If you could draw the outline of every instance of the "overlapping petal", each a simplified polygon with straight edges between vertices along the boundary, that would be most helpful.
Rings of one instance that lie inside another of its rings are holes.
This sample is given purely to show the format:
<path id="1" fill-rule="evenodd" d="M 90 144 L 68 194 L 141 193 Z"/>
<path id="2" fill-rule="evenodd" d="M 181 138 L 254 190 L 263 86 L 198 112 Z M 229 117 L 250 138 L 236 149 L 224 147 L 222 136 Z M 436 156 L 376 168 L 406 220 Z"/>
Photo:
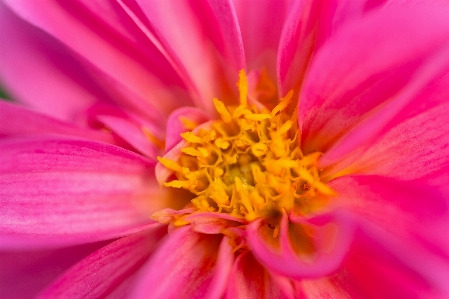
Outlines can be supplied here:
<path id="1" fill-rule="evenodd" d="M 355 25 L 348 24 L 321 49 L 314 60 L 300 97 L 299 124 L 303 131 L 302 143 L 306 152 L 318 150 L 326 153 L 321 160 L 323 167 L 337 162 L 369 142 L 373 142 L 394 117 L 417 97 L 419 93 L 445 74 L 449 68 L 448 27 L 444 25 L 446 21 L 446 10 L 436 5 L 430 8 L 417 5 L 411 8 L 407 7 L 390 5 L 383 10 L 378 10 L 366 16 Z M 401 14 L 396 13 L 401 8 Z M 430 14 L 433 20 L 428 20 Z"/>
<path id="2" fill-rule="evenodd" d="M 289 281 L 284 278 L 276 277 L 261 265 L 251 253 L 240 254 L 236 259 L 229 277 L 229 281 L 226 293 L 226 298 L 231 299 L 235 298 L 238 299 L 251 299 L 264 298 L 268 299 L 273 298 L 277 299 L 286 298 L 295 298 L 295 291 Z"/>
<path id="3" fill-rule="evenodd" d="M 222 294 L 226 286 L 227 280 L 233 261 L 232 247 L 229 244 L 228 238 L 217 235 L 203 235 L 191 231 L 189 226 L 176 229 L 152 257 L 147 265 L 145 265 L 141 279 L 134 292 L 132 298 L 156 298 L 161 297 L 168 298 L 217 298 Z"/>
<path id="4" fill-rule="evenodd" d="M 270 226 L 267 220 L 262 219 L 254 221 L 248 225 L 248 242 L 255 256 L 260 260 L 273 272 L 296 279 L 325 276 L 331 274 L 340 267 L 352 241 L 354 229 L 351 219 L 335 210 L 334 212 L 307 218 L 284 214 L 280 221 L 279 236 L 275 236 L 272 230 L 263 229 Z"/>
<path id="5" fill-rule="evenodd" d="M 112 135 L 106 132 L 87 129 L 76 126 L 51 118 L 19 105 L 10 103 L 4 101 L 0 101 L 0 123 L 4 124 L 0 126 L 0 137 L 23 136 L 43 135 L 44 134 L 56 135 L 83 138 L 110 143 L 116 143 Z"/>
<path id="6" fill-rule="evenodd" d="M 7 87 L 12 96 L 36 108 L 41 112 L 65 121 L 86 122 L 81 118 L 89 106 L 101 100 L 107 101 L 108 97 L 79 64 L 77 60 L 58 41 L 35 28 L 30 24 L 25 22 L 12 13 L 2 2 L 0 6 L 0 30 L 2 38 L 9 42 L 0 44 L 0 62 L 2 66 L 0 70 L 0 78 Z M 23 84 L 24 80 L 28 84 Z"/>
<path id="7" fill-rule="evenodd" d="M 104 90 L 109 92 L 114 98 L 121 95 L 125 100 L 127 95 L 122 93 L 128 90 L 143 101 L 143 105 L 147 100 L 153 108 L 157 106 L 160 112 L 166 114 L 177 107 L 189 104 L 189 99 L 184 92 L 185 88 L 183 83 L 177 74 L 157 48 L 134 22 L 118 3 L 102 1 L 48 1 L 40 2 L 18 1 L 4 1 L 8 6 L 24 19 L 56 38 L 68 47 L 91 76 L 98 80 Z M 172 90 L 168 91 L 166 85 L 172 85 Z M 152 73 L 155 69 L 159 70 L 157 74 Z M 27 54 L 23 49 L 19 54 Z M 58 63 L 58 68 L 65 67 Z M 114 95 L 115 91 L 120 95 Z"/>
<path id="8" fill-rule="evenodd" d="M 387 272 L 399 279 L 407 281 L 412 277 L 417 288 L 426 288 L 428 293 L 432 290 L 444 294 L 449 294 L 447 285 L 444 277 L 448 277 L 448 260 L 449 244 L 447 236 L 447 231 L 449 215 L 447 179 L 447 170 L 443 169 L 438 180 L 433 182 L 429 178 L 406 182 L 402 182 L 394 179 L 377 176 L 349 176 L 336 179 L 331 184 L 339 193 L 340 198 L 338 203 L 358 219 L 360 233 L 355 239 L 357 245 L 350 250 L 358 250 L 356 259 L 363 257 L 366 262 L 373 263 L 378 260 L 381 264 L 377 270 Z M 400 275 L 387 267 L 390 260 L 394 262 L 390 268 L 399 267 Z M 350 265 L 354 271 L 362 272 L 362 268 L 355 263 Z M 407 283 L 403 282 L 397 288 L 403 288 L 405 292 L 409 292 Z M 372 261 L 367 257 L 372 254 Z M 365 276 L 358 273 L 356 277 Z M 349 258 L 353 253 L 348 252 Z M 426 260 L 424 268 L 422 262 Z M 390 288 L 394 289 L 394 283 Z"/>
<path id="9" fill-rule="evenodd" d="M 151 223 L 149 216 L 154 211 L 166 206 L 163 193 L 157 185 L 154 176 L 154 169 L 149 161 L 133 153 L 114 146 L 88 141 L 31 137 L 5 139 L 1 141 L 2 153 L 0 166 L 1 184 L 0 193 L 1 207 L 1 246 L 8 248 L 30 248 L 30 246 L 57 246 L 103 240 L 121 236 L 133 231 L 139 230 Z"/>
<path id="10" fill-rule="evenodd" d="M 111 298 L 125 298 L 130 291 L 132 284 L 136 278 L 139 268 L 144 264 L 158 243 L 166 232 L 166 228 L 162 224 L 155 223 L 152 227 L 145 230 L 145 231 L 124 237 L 96 251 L 78 263 L 56 280 L 39 295 L 39 298 L 101 298 L 107 296 Z"/>
<path id="11" fill-rule="evenodd" d="M 235 96 L 236 91 L 233 87 L 239 70 L 244 67 L 244 57 L 242 43 L 236 17 L 229 0 L 221 1 L 160 1 L 157 6 L 147 1 L 138 1 L 154 29 L 156 35 L 164 52 L 184 79 L 198 105 L 210 113 L 215 113 L 211 99 L 216 96 L 226 102 L 232 101 L 231 96 Z M 189 38 L 189 42 L 184 41 L 186 34 Z M 176 22 L 177 26 L 171 26 Z"/>
<path id="12" fill-rule="evenodd" d="M 24 251 L 0 251 L 0 291 L 1 297 L 5 299 L 26 298 L 33 298 L 48 285 L 71 266 L 108 243 L 108 241 L 99 242 L 58 249 L 37 250 L 33 251 L 28 249 Z"/>

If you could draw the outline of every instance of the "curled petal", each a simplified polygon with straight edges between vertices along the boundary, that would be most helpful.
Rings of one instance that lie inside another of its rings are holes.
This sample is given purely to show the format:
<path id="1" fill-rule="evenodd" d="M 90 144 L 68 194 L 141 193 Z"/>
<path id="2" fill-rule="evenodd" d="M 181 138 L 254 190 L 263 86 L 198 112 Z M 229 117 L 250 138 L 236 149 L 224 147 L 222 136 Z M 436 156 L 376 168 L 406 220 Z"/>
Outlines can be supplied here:
<path id="1" fill-rule="evenodd" d="M 273 273 L 271 273 L 260 264 L 251 253 L 246 253 L 238 256 L 235 261 L 229 279 L 228 286 L 226 292 L 226 298 L 233 299 L 254 299 L 261 298 L 272 299 L 270 298 L 279 299 L 296 298 L 295 293 L 289 281 L 285 278 L 276 277 Z"/>
<path id="2" fill-rule="evenodd" d="M 219 234 L 227 228 L 242 225 L 243 222 L 244 224 L 244 220 L 232 216 L 228 214 L 221 213 L 205 212 L 199 212 L 193 213 L 183 219 L 191 224 L 194 231 L 203 233 L 208 234 Z"/>
<path id="3" fill-rule="evenodd" d="M 163 157 L 165 159 L 169 159 L 169 160 L 177 162 L 182 154 L 181 150 L 188 146 L 188 141 L 182 140 L 169 150 Z M 159 184 L 161 185 L 173 174 L 173 170 L 167 168 L 160 162 L 156 164 L 156 177 Z M 210 121 L 202 124 L 194 129 L 192 132 L 196 133 L 203 128 L 211 125 L 212 121 Z"/>
<path id="4" fill-rule="evenodd" d="M 177 229 L 172 233 L 144 267 L 140 280 L 131 298 L 167 298 L 167 299 L 184 297 L 185 298 L 219 298 L 225 288 L 233 260 L 232 248 L 227 237 L 222 237 L 214 235 L 202 235 L 191 231 L 189 226 Z M 172 284 L 176 282 L 176 287 Z"/>
<path id="5" fill-rule="evenodd" d="M 256 257 L 270 269 L 276 273 L 296 279 L 324 276 L 334 272 L 341 265 L 342 261 L 346 254 L 352 240 L 353 232 L 353 227 L 351 222 L 346 215 L 336 212 L 328 213 L 308 218 L 292 216 L 288 217 L 284 211 L 280 224 L 279 236 L 272 235 L 276 240 L 268 240 L 272 237 L 263 232 L 264 226 L 271 225 L 262 219 L 254 221 L 248 225 L 248 232 L 247 239 Z M 272 246 L 273 242 L 276 246 Z"/>
<path id="6" fill-rule="evenodd" d="M 165 152 L 169 151 L 177 144 L 182 140 L 180 134 L 187 131 L 191 131 L 199 125 L 209 120 L 210 120 L 210 116 L 206 115 L 204 111 L 200 109 L 192 107 L 183 107 L 173 111 L 169 116 L 167 122 Z"/>

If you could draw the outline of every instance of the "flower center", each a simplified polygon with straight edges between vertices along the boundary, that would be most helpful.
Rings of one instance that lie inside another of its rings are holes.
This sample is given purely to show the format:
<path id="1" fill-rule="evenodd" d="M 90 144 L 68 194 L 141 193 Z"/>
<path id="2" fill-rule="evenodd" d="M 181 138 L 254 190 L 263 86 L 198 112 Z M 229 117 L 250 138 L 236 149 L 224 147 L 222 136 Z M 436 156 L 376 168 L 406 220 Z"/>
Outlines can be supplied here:
<path id="1" fill-rule="evenodd" d="M 177 179 L 164 184 L 168 187 L 181 188 L 191 191 L 196 197 L 191 201 L 199 211 L 224 213 L 250 221 L 260 217 L 265 217 L 292 210 L 300 214 L 307 214 L 310 209 L 309 201 L 319 195 L 334 195 L 334 191 L 320 180 L 320 171 L 317 166 L 317 160 L 321 154 L 317 152 L 304 156 L 299 146 L 297 119 L 297 113 L 290 115 L 284 112 L 292 99 L 293 91 L 289 92 L 271 111 L 264 109 L 259 110 L 256 106 L 247 103 L 248 85 L 246 75 L 242 69 L 238 84 L 240 95 L 240 106 L 225 106 L 223 102 L 214 98 L 214 105 L 221 119 L 204 124 L 192 132 L 187 132 L 180 135 L 187 141 L 188 146 L 182 149 L 182 154 L 178 162 L 163 158 L 157 158 L 163 165 L 176 173 Z"/>

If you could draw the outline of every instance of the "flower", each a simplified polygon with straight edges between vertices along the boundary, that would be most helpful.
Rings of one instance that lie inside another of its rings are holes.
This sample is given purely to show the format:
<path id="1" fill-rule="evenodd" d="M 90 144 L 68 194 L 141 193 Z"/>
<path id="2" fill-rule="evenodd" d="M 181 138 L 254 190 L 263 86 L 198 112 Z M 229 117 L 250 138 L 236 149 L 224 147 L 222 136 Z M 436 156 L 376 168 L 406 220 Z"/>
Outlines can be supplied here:
<path id="1" fill-rule="evenodd" d="M 23 104 L 0 102 L 0 175 L 1 294 L 6 298 L 22 297 L 237 298 L 445 298 L 449 296 L 448 185 L 447 97 L 449 78 L 449 33 L 447 4 L 434 1 L 423 3 L 391 3 L 387 1 L 191 1 L 46 1 L 4 0 L 0 5 L 0 30 L 5 41 L 0 46 L 0 77 L 8 92 Z"/>

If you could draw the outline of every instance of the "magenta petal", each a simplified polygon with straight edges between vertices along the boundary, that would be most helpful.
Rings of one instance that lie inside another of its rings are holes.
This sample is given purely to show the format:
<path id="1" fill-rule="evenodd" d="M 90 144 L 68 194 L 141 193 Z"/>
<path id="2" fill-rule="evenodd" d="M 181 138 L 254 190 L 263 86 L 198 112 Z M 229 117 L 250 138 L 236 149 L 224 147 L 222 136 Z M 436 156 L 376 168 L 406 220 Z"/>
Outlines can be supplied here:
<path id="1" fill-rule="evenodd" d="M 448 90 L 449 78 L 449 73 L 424 91 L 394 119 L 381 136 L 355 160 L 348 170 L 349 173 L 362 173 L 378 175 L 410 180 L 422 177 L 431 174 L 447 165 L 449 153 L 449 128 L 446 124 L 449 111 L 449 104 L 447 100 L 449 94 Z"/>
<path id="2" fill-rule="evenodd" d="M 449 289 L 445 278 L 449 276 L 449 243 L 448 238 L 449 224 L 448 185 L 447 168 L 441 172 L 442 176 L 438 180 L 422 179 L 409 182 L 402 182 L 397 180 L 375 176 L 363 176 L 341 177 L 331 182 L 331 186 L 339 193 L 339 206 L 353 215 L 353 219 L 357 219 L 358 225 L 362 233 L 361 246 L 366 247 L 367 242 L 380 244 L 379 254 L 388 255 L 405 269 L 404 279 L 411 275 L 422 285 L 427 285 L 436 290 L 449 294 Z M 376 256 L 376 250 L 366 251 Z M 440 185 L 434 185 L 437 180 Z M 401 279 L 400 275 L 397 279 Z"/>
<path id="3" fill-rule="evenodd" d="M 83 258 L 107 244 L 107 242 L 101 242 L 92 244 L 85 244 L 72 247 L 57 249 L 34 251 L 16 251 L 12 252 L 4 251 L 0 252 L 0 295 L 2 299 L 33 298 L 64 271 Z"/>
<path id="4" fill-rule="evenodd" d="M 48 134 L 65 136 L 78 137 L 111 143 L 115 143 L 112 135 L 102 131 L 97 131 L 80 128 L 51 118 L 38 113 L 21 106 L 3 101 L 0 101 L 0 136 L 20 136 L 42 134 Z"/>
<path id="5" fill-rule="evenodd" d="M 206 234 L 220 234 L 226 229 L 231 227 L 240 226 L 246 222 L 239 218 L 224 213 L 208 212 L 197 212 L 189 215 L 184 218 L 183 219 L 191 224 L 193 231 Z"/>
<path id="6" fill-rule="evenodd" d="M 135 279 L 137 272 L 146 261 L 162 237 L 166 234 L 166 230 L 164 226 L 160 224 L 154 224 L 152 227 L 139 233 L 124 237 L 98 250 L 82 260 L 66 272 L 42 292 L 39 298 L 102 298 L 106 296 L 111 296 L 111 292 L 118 298 L 117 290 L 125 297 L 129 292 L 132 285 L 127 282 Z M 121 286 L 125 283 L 129 288 Z"/>
<path id="7" fill-rule="evenodd" d="M 226 298 L 231 299 L 257 299 L 261 298 L 270 299 L 296 298 L 294 291 L 288 281 L 284 277 L 282 281 L 278 281 L 282 278 L 274 279 L 273 274 L 264 269 L 251 253 L 246 253 L 244 254 L 240 254 L 236 259 L 229 277 L 228 286 L 226 292 Z"/>
<path id="8" fill-rule="evenodd" d="M 130 90 L 134 96 L 150 101 L 152 107 L 158 107 L 162 113 L 167 114 L 175 108 L 190 102 L 184 91 L 185 87 L 177 74 L 157 48 L 142 31 L 119 3 L 99 1 L 61 1 L 46 1 L 41 3 L 17 0 L 19 1 L 5 1 L 8 6 L 24 19 L 58 39 L 74 52 L 77 53 L 84 68 L 98 79 L 107 92 L 114 90 Z M 172 90 L 166 89 L 171 84 Z M 157 69 L 157 76 L 153 73 Z M 109 85 L 114 81 L 116 85 Z"/>
<path id="9" fill-rule="evenodd" d="M 2 153 L 0 157 L 0 199 L 1 211 L 0 224 L 1 246 L 8 248 L 39 246 L 58 246 L 103 240 L 120 236 L 141 229 L 151 223 L 149 215 L 165 206 L 164 195 L 155 181 L 154 169 L 149 161 L 133 153 L 114 146 L 86 141 L 33 138 L 5 139 L 1 141 Z"/>
<path id="10" fill-rule="evenodd" d="M 412 269 L 409 264 L 402 259 L 401 254 L 407 253 L 407 248 L 399 254 L 390 252 L 390 249 L 384 247 L 383 241 L 373 239 L 371 235 L 360 236 L 356 237 L 356 242 L 353 244 L 352 249 L 345 262 L 345 272 L 339 282 L 344 282 L 344 288 L 351 290 L 355 285 L 360 295 L 358 298 L 379 298 L 379 290 L 381 290 L 382 298 L 393 299 L 399 298 L 422 299 L 431 299 L 448 298 L 447 274 L 434 269 L 436 275 L 443 275 L 439 278 L 445 285 L 445 291 L 443 291 L 420 273 L 420 269 Z M 426 263 L 426 257 L 418 257 L 422 267 L 429 267 Z"/>
<path id="11" fill-rule="evenodd" d="M 0 4 L 0 34 L 8 43 L 0 43 L 0 76 L 1 82 L 8 90 L 14 98 L 27 103 L 36 108 L 41 112 L 63 120 L 70 121 L 78 120 L 79 116 L 91 105 L 107 97 L 96 85 L 92 83 L 92 78 L 66 50 L 61 44 L 16 16 L 5 7 L 2 0 Z"/>
<path id="12" fill-rule="evenodd" d="M 244 67 L 243 48 L 235 14 L 229 1 L 160 1 L 156 4 L 146 1 L 138 1 L 153 27 L 163 51 L 181 75 L 197 100 L 197 106 L 202 108 L 211 113 L 215 112 L 211 99 L 217 97 L 223 100 L 228 100 L 229 96 L 234 93 L 228 89 L 234 87 L 237 80 L 238 71 Z M 188 36 L 189 43 L 184 39 Z"/>
<path id="13" fill-rule="evenodd" d="M 301 217 L 287 216 L 284 212 L 280 226 L 279 241 L 280 248 L 276 249 L 271 246 L 266 239 L 261 230 L 262 226 L 268 224 L 261 219 L 254 221 L 248 225 L 248 232 L 247 239 L 255 256 L 271 270 L 276 273 L 296 279 L 324 276 L 334 272 L 341 264 L 344 257 L 347 252 L 351 242 L 353 233 L 353 226 L 347 216 L 337 212 L 333 212 L 311 217 L 309 219 Z M 295 250 L 295 244 L 300 247 L 304 247 L 300 240 L 292 239 L 298 237 L 294 232 L 291 236 L 289 232 L 293 227 L 288 226 L 300 225 L 304 227 L 306 231 L 312 230 L 311 241 L 305 240 L 308 242 L 313 242 L 313 252 L 309 253 L 300 253 Z"/>
<path id="14" fill-rule="evenodd" d="M 121 117 L 105 115 L 98 115 L 97 119 L 128 143 L 141 153 L 147 157 L 155 161 L 157 156 L 161 149 L 158 149 L 156 145 L 152 144 L 149 139 L 145 135 L 143 127 L 144 126 L 140 126 L 136 123 L 129 119 L 126 119 Z"/>
<path id="15" fill-rule="evenodd" d="M 181 154 L 182 154 L 181 149 L 188 146 L 188 142 L 183 139 L 169 150 L 163 157 L 164 158 L 174 161 L 178 161 Z M 160 185 L 167 181 L 168 178 L 173 174 L 173 170 L 167 168 L 160 163 L 157 163 L 155 171 L 157 180 Z M 192 132 L 196 133 L 203 128 L 210 127 L 213 121 L 209 121 L 202 124 L 195 128 Z M 173 141 L 174 137 L 172 140 Z"/>
<path id="16" fill-rule="evenodd" d="M 385 0 L 377 0 L 373 1 L 369 0 L 345 1 L 334 0 L 326 1 L 303 0 L 301 1 L 292 1 L 288 17 L 286 18 L 280 41 L 278 59 L 278 76 L 281 93 L 284 96 L 291 88 L 298 92 L 308 68 L 311 60 L 315 54 L 327 39 L 333 35 L 347 22 L 360 19 L 365 14 L 372 9 L 377 7 L 385 2 Z M 277 0 L 272 2 L 278 4 Z M 281 1 L 285 3 L 288 1 Z"/>
<path id="17" fill-rule="evenodd" d="M 246 70 L 249 72 L 256 69 L 260 70 L 264 68 L 267 70 L 270 78 L 276 78 L 276 60 L 281 32 L 292 1 L 282 1 L 264 0 L 254 1 L 234 0 L 233 2 L 238 19 L 244 47 L 246 60 Z"/>
<path id="18" fill-rule="evenodd" d="M 449 30 L 446 17 L 448 7 L 437 5 L 423 7 L 419 5 L 411 7 L 391 4 L 383 9 L 372 12 L 357 22 L 349 23 L 324 45 L 314 59 L 309 72 L 300 97 L 299 122 L 303 132 L 302 138 L 305 152 L 318 151 L 326 152 L 321 161 L 323 166 L 335 163 L 361 146 L 365 146 L 375 139 L 379 134 L 397 114 L 414 100 L 417 95 L 445 74 L 449 66 L 448 42 Z M 376 53 L 367 56 L 366 53 Z"/>
<path id="19" fill-rule="evenodd" d="M 360 286 L 359 282 L 355 280 L 347 270 L 343 268 L 339 272 L 332 276 L 315 279 L 307 279 L 299 281 L 295 281 L 294 283 L 299 294 L 300 294 L 305 298 L 324 298 L 329 299 L 333 298 L 356 299 L 370 299 Z M 378 285 L 378 289 L 382 289 L 382 287 Z M 378 298 L 378 295 L 372 298 Z"/>
<path id="20" fill-rule="evenodd" d="M 135 290 L 134 295 L 130 298 L 162 298 L 173 299 L 182 297 L 185 298 L 219 298 L 224 291 L 233 260 L 232 248 L 229 244 L 229 238 L 215 235 L 203 235 L 192 232 L 189 227 L 183 227 L 178 229 L 167 238 L 165 242 L 151 258 L 147 265 L 143 268 L 141 279 Z"/>
<path id="21" fill-rule="evenodd" d="M 165 151 L 168 152 L 177 144 L 182 140 L 181 133 L 188 131 L 183 124 L 182 120 L 183 118 L 199 125 L 211 119 L 211 117 L 206 114 L 206 112 L 200 109 L 192 107 L 183 107 L 173 111 L 169 116 L 167 122 Z"/>

